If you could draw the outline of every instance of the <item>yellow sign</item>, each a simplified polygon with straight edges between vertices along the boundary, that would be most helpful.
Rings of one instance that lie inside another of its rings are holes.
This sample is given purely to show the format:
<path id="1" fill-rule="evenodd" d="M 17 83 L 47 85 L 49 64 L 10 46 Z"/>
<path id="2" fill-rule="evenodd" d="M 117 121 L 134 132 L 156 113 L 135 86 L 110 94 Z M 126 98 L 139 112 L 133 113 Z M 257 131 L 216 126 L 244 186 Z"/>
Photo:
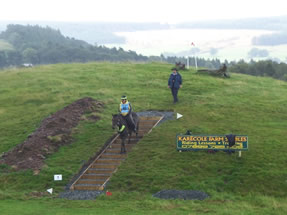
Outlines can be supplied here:
<path id="1" fill-rule="evenodd" d="M 238 135 L 234 136 L 233 142 L 228 140 L 227 136 L 211 135 L 177 135 L 177 150 L 200 150 L 204 149 L 211 150 L 235 150 L 239 151 L 248 150 L 248 136 L 244 135 Z"/>

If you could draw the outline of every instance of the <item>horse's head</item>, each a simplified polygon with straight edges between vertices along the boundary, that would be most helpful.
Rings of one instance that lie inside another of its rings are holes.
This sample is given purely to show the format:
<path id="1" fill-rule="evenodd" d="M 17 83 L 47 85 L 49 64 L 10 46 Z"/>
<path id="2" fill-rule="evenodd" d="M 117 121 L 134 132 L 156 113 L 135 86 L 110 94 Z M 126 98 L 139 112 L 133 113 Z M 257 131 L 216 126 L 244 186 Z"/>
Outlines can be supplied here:
<path id="1" fill-rule="evenodd" d="M 112 117 L 112 128 L 114 129 L 117 127 L 115 126 L 120 126 L 120 118 L 119 114 L 113 114 Z"/>

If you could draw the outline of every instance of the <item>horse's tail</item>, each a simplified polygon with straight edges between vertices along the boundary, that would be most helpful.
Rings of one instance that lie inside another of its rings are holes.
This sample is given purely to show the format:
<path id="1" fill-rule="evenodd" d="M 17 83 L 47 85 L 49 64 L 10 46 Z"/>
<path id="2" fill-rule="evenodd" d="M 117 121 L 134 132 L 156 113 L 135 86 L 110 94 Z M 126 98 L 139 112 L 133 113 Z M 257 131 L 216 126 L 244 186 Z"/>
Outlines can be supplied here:
<path id="1" fill-rule="evenodd" d="M 138 136 L 139 128 L 139 120 L 140 122 L 139 117 L 137 122 L 136 129 L 136 136 Z"/>

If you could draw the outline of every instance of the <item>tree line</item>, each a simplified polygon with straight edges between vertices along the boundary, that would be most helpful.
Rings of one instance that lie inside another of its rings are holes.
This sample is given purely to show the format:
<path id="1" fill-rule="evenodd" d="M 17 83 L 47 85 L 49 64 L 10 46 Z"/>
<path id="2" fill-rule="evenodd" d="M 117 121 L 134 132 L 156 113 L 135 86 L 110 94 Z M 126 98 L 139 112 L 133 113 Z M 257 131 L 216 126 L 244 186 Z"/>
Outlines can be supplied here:
<path id="1" fill-rule="evenodd" d="M 242 60 L 238 62 L 233 62 L 229 63 L 229 69 L 228 67 L 229 72 L 236 73 L 246 74 L 256 76 L 266 76 L 281 80 L 287 81 L 287 64 L 285 63 L 280 63 L 270 60 L 264 60 L 256 62 L 252 60 L 250 62 L 246 62 Z"/>
<path id="2" fill-rule="evenodd" d="M 39 26 L 8 25 L 6 30 L 0 34 L 0 39 L 5 41 L 12 45 L 14 49 L 4 50 L 0 50 L 0 67 L 7 67 L 12 65 L 16 66 L 24 63 L 41 64 L 67 63 L 72 62 L 104 61 L 147 61 L 148 57 L 140 55 L 133 51 L 125 51 L 121 48 L 118 49 L 114 48 L 108 48 L 104 46 L 94 46 L 80 40 L 63 36 L 59 30 L 56 30 L 49 27 L 44 28 Z"/>
<path id="3" fill-rule="evenodd" d="M 199 67 L 213 69 L 219 69 L 223 63 L 227 66 L 228 72 L 246 74 L 254 76 L 265 76 L 270 77 L 281 80 L 287 81 L 287 64 L 283 62 L 279 63 L 275 61 L 269 60 L 256 61 L 252 60 L 249 62 L 245 62 L 243 59 L 237 62 L 224 60 L 223 62 L 218 59 L 209 59 L 197 58 L 197 66 Z M 177 62 L 186 63 L 187 59 L 183 57 L 166 57 L 162 56 L 163 60 L 173 64 Z M 195 66 L 195 60 L 192 56 L 189 60 L 190 66 Z"/>

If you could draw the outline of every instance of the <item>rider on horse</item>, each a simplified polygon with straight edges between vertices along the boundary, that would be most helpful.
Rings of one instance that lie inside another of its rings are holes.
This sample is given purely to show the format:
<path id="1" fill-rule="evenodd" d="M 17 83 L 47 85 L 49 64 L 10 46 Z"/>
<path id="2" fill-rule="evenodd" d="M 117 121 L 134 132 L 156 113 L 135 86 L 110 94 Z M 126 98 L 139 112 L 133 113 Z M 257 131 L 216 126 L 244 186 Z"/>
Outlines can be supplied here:
<path id="1" fill-rule="evenodd" d="M 131 113 L 132 113 L 132 108 L 130 103 L 127 99 L 127 96 L 123 95 L 121 98 L 121 102 L 119 106 L 119 111 L 122 117 L 126 120 L 127 124 L 131 129 L 131 130 L 136 131 L 136 127 Z"/>

